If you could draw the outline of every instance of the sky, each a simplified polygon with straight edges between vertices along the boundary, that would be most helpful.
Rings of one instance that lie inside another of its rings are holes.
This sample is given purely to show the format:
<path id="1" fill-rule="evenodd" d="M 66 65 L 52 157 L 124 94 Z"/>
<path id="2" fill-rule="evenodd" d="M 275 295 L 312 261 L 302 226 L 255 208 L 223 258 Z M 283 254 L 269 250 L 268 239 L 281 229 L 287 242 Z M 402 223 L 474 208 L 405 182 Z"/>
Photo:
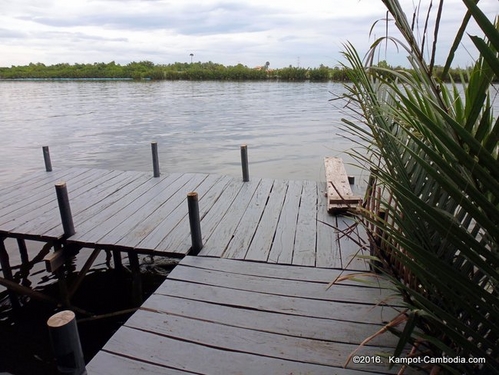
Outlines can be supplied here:
<path id="1" fill-rule="evenodd" d="M 197 0 L 0 0 L 0 66 L 24 65 L 40 62 L 45 64 L 70 63 L 116 62 L 123 65 L 133 61 L 151 61 L 156 64 L 197 61 L 221 63 L 227 66 L 241 63 L 250 67 L 263 66 L 268 60 L 271 69 L 292 66 L 312 68 L 322 64 L 333 67 L 341 63 L 345 43 L 351 42 L 362 56 L 375 39 L 385 35 L 386 22 L 378 21 L 386 17 L 386 9 L 380 0 Z M 445 0 L 439 37 L 436 64 L 443 65 L 448 50 L 465 11 L 461 0 Z M 407 66 L 406 52 L 391 45 L 380 51 L 379 58 L 393 65 Z M 428 0 L 400 0 L 409 19 L 420 2 L 419 30 L 423 29 Z M 477 54 L 475 49 L 467 38 L 455 60 L 454 67 L 470 65 Z M 499 0 L 481 0 L 479 4 L 483 11 L 491 20 L 499 14 Z M 392 22 L 388 24 L 389 34 L 400 39 Z M 482 35 L 474 24 L 467 30 L 472 34 Z M 438 1 L 435 0 L 432 10 L 436 9 Z"/>

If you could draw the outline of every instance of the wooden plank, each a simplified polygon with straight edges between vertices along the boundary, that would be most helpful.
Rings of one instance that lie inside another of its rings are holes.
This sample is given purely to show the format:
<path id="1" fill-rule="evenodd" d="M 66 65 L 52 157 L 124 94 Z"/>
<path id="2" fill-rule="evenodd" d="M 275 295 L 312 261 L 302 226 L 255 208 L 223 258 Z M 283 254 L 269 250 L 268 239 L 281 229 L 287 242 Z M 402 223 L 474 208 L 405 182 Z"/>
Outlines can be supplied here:
<path id="1" fill-rule="evenodd" d="M 264 374 L 301 374 L 311 373 L 319 375 L 329 375 L 333 374 L 342 375 L 365 375 L 365 372 L 348 372 L 328 366 L 315 365 L 245 353 L 224 350 L 208 346 L 196 344 L 146 332 L 124 326 L 109 340 L 104 349 L 107 352 L 136 359 L 151 364 L 179 369 L 199 374 L 216 374 L 239 375 L 243 373 Z"/>
<path id="2" fill-rule="evenodd" d="M 304 316 L 374 324 L 386 323 L 398 315 L 397 311 L 392 307 L 343 302 L 338 302 L 296 297 L 269 295 L 271 294 L 240 290 L 201 284 L 195 284 L 169 279 L 157 289 L 156 294 L 189 299 L 224 305 L 292 315 Z"/>
<path id="3" fill-rule="evenodd" d="M 51 228 L 58 228 L 61 220 L 57 200 L 50 199 L 50 202 L 40 207 L 35 208 L 28 214 L 23 216 L 19 219 L 15 219 L 12 221 L 17 221 L 22 220 L 23 222 L 15 226 L 12 230 L 18 233 L 26 233 L 42 235 Z M 73 197 L 77 197 L 87 191 L 87 185 L 92 187 L 92 180 L 101 176 L 109 175 L 109 171 L 101 170 L 97 170 L 93 173 L 83 174 L 67 180 L 67 184 L 73 186 L 72 192 L 69 192 L 70 200 Z M 54 187 L 51 188 L 53 196 L 55 197 Z"/>
<path id="4" fill-rule="evenodd" d="M 183 266 L 180 263 L 169 276 L 169 280 L 187 281 L 192 283 L 223 287 L 234 289 L 282 296 L 308 298 L 314 300 L 323 300 L 341 302 L 353 302 L 365 304 L 377 304 L 381 305 L 392 295 L 392 291 L 387 289 L 378 289 L 367 287 L 338 284 L 328 289 L 327 290 L 328 283 L 320 283 L 270 278 L 264 278 L 260 276 L 251 276 L 232 273 L 229 278 L 227 273 L 214 270 L 208 270 Z"/>
<path id="5" fill-rule="evenodd" d="M 275 180 L 269 198 L 253 239 L 246 255 L 244 259 L 259 261 L 267 261 L 275 234 L 285 197 L 288 185 L 286 181 Z"/>
<path id="6" fill-rule="evenodd" d="M 316 263 L 316 267 L 335 268 L 342 268 L 341 255 L 337 241 L 336 216 L 328 214 L 327 200 L 325 198 L 326 190 L 326 186 L 325 182 L 318 182 L 318 197 L 317 220 L 317 242 Z"/>
<path id="7" fill-rule="evenodd" d="M 186 197 L 187 193 L 197 190 L 207 178 L 209 175 L 197 174 L 184 185 L 177 190 L 167 199 L 166 195 L 162 198 L 167 200 L 163 202 L 159 202 L 159 205 L 155 211 L 153 206 L 151 207 L 152 211 L 148 217 L 141 219 L 135 227 L 127 231 L 126 235 L 116 242 L 117 245 L 125 246 L 135 248 L 140 246 L 138 245 L 144 241 L 142 240 L 155 230 L 163 231 L 163 237 L 170 232 L 187 213 Z M 154 250 L 155 246 L 147 246 L 141 245 L 140 249 L 149 249 Z M 146 204 L 144 210 L 148 209 Z M 187 253 L 187 248 L 184 253 Z"/>
<path id="8" fill-rule="evenodd" d="M 139 224 L 165 204 L 189 181 L 196 176 L 192 174 L 185 174 L 171 183 L 158 184 L 145 194 L 133 202 L 129 203 L 119 214 L 113 217 L 100 227 L 101 230 L 100 237 L 96 242 L 100 245 L 113 245 L 118 243 L 122 238 L 128 234 Z M 181 202 L 174 202 L 175 206 Z"/>
<path id="9" fill-rule="evenodd" d="M 100 185 L 96 186 L 89 191 L 71 200 L 71 210 L 73 213 L 73 220 L 76 231 L 81 230 L 79 227 L 83 222 L 102 210 L 106 204 L 109 205 L 110 198 L 129 189 L 142 181 L 145 181 L 151 177 L 144 174 L 133 172 L 119 172 L 119 175 L 109 175 L 110 179 L 102 182 Z M 53 235 L 53 231 L 58 231 L 59 227 L 47 229 L 44 235 L 49 236 Z"/>
<path id="10" fill-rule="evenodd" d="M 147 236 L 137 245 L 137 247 L 144 248 L 154 249 L 158 251 L 178 252 L 185 253 L 190 247 L 186 240 L 190 237 L 190 231 L 187 205 L 185 201 L 171 214 L 176 220 L 166 220 L 161 223 Z M 226 176 L 209 175 L 196 190 L 199 196 L 200 217 L 204 216 L 218 198 L 231 178 Z"/>
<path id="11" fill-rule="evenodd" d="M 262 180 L 251 180 L 251 181 L 244 183 L 239 191 L 230 208 L 224 205 L 227 209 L 223 217 L 218 217 L 218 224 L 209 238 L 205 242 L 205 246 L 199 254 L 213 256 L 222 256 L 230 241 L 253 196 L 261 181 Z"/>
<path id="12" fill-rule="evenodd" d="M 201 216 L 201 223 L 203 242 L 206 244 L 207 239 L 210 238 L 219 223 L 220 219 L 224 217 L 231 206 L 234 202 L 241 190 L 246 184 L 239 180 L 233 179 L 224 189 L 222 193 L 207 212 Z M 215 247 L 211 248 L 211 249 L 205 245 L 199 254 L 205 256 L 220 256 L 223 250 Z M 190 236 L 185 239 L 181 246 L 181 247 L 190 246 Z"/>
<path id="13" fill-rule="evenodd" d="M 178 375 L 193 374 L 193 373 L 149 363 L 126 357 L 117 355 L 103 351 L 99 351 L 97 354 L 86 367 L 88 374 L 99 375 L 166 375 Z"/>
<path id="14" fill-rule="evenodd" d="M 22 201 L 31 194 L 35 194 L 45 190 L 46 186 L 53 186 L 58 181 L 65 178 L 70 175 L 74 175 L 77 173 L 83 173 L 90 170 L 89 169 L 77 168 L 72 168 L 70 169 L 66 169 L 55 172 L 48 173 L 44 171 L 36 174 L 32 181 L 29 177 L 32 175 L 28 175 L 26 180 L 17 180 L 9 186 L 2 189 L 2 193 L 0 196 L 0 209 L 18 202 Z"/>
<path id="15" fill-rule="evenodd" d="M 240 259 L 244 259 L 262 216 L 264 209 L 269 198 L 269 194 L 272 188 L 274 181 L 269 179 L 262 179 L 244 212 L 239 223 L 225 251 L 222 256 L 225 258 Z"/>
<path id="16" fill-rule="evenodd" d="M 121 202 L 125 201 L 133 201 L 139 196 L 146 193 L 151 188 L 161 181 L 158 179 L 154 179 L 149 176 L 139 174 L 134 178 L 122 181 L 123 185 L 113 188 L 102 194 L 104 196 L 103 199 L 78 214 L 74 218 L 76 233 L 68 239 L 68 242 L 77 242 L 81 241 L 81 244 L 92 244 L 92 242 L 86 242 L 85 236 L 93 229 L 97 227 L 101 223 L 113 216 L 123 207 Z M 176 178 L 174 176 L 169 178 Z"/>
<path id="17" fill-rule="evenodd" d="M 324 158 L 327 186 L 327 191 L 328 211 L 332 213 L 341 213 L 345 211 L 350 207 L 361 203 L 361 198 L 353 195 L 342 159 L 334 157 L 326 157 Z"/>
<path id="18" fill-rule="evenodd" d="M 358 345 L 369 336 L 373 335 L 384 326 L 380 324 L 347 322 L 339 320 L 291 315 L 285 315 L 277 313 L 220 305 L 174 297 L 152 294 L 140 309 L 160 312 L 165 314 L 182 316 L 194 319 L 198 319 L 210 322 L 289 336 L 353 344 Z M 365 344 L 369 346 L 387 347 L 394 348 L 399 339 L 388 331 Z"/>
<path id="19" fill-rule="evenodd" d="M 5 205 L 5 207 L 0 210 L 0 224 L 4 224 L 14 219 L 20 218 L 22 215 L 32 214 L 35 209 L 43 208 L 46 204 L 50 204 L 56 200 L 54 189 L 54 184 L 49 183 L 36 189 L 30 190 L 23 192 L 18 192 L 18 194 L 10 198 L 4 197 L 2 199 L 7 199 L 3 202 L 11 203 Z M 86 175 L 92 172 L 89 170 L 74 170 L 72 174 L 67 174 L 64 179 L 69 183 L 71 182 L 80 175 Z M 54 183 L 59 180 L 58 179 L 54 179 Z"/>
<path id="20" fill-rule="evenodd" d="M 95 179 L 88 182 L 78 181 L 73 182 L 73 192 L 69 186 L 68 186 L 71 210 L 73 218 L 93 205 L 97 203 L 105 197 L 105 192 L 109 189 L 115 189 L 124 181 L 130 181 L 134 178 L 138 178 L 136 174 L 131 177 L 130 172 L 110 171 L 108 173 L 96 177 Z M 37 229 L 38 232 L 47 236 L 54 231 L 59 231 L 59 225 L 52 227 L 50 222 L 43 222 Z M 81 187 L 76 188 L 75 183 Z"/>
<path id="21" fill-rule="evenodd" d="M 127 328 L 133 328 L 137 332 L 154 332 L 153 336 L 163 336 L 223 350 L 261 356 L 263 358 L 272 358 L 310 364 L 321 365 L 333 367 L 342 367 L 350 353 L 357 349 L 358 345 L 283 335 L 230 326 L 176 315 L 172 316 L 147 310 L 138 310 L 125 324 Z M 365 346 L 358 350 L 359 355 L 375 355 L 384 352 L 390 354 L 390 349 L 377 347 Z M 378 364 L 362 364 L 362 369 L 370 371 L 377 371 L 382 370 Z M 356 364 L 351 364 L 350 368 L 356 368 Z M 386 371 L 394 373 L 396 370 Z"/>
<path id="22" fill-rule="evenodd" d="M 203 188 L 206 184 L 211 185 L 212 176 L 201 174 L 196 174 L 176 191 L 149 216 L 143 220 L 116 244 L 120 245 L 134 247 L 144 249 L 156 250 L 157 245 L 178 223 L 187 213 L 186 197 L 189 192 Z M 145 238 L 153 243 L 146 243 Z M 184 249 L 184 255 L 188 249 Z M 165 193 L 165 199 L 167 194 Z"/>
<path id="23" fill-rule="evenodd" d="M 134 186 L 129 190 L 124 193 L 120 191 L 116 195 L 117 199 L 111 199 L 111 203 L 106 202 L 99 206 L 100 209 L 103 206 L 102 210 L 89 217 L 86 215 L 88 219 L 75 226 L 77 232 L 68 241 L 84 244 L 93 245 L 101 238 L 108 233 L 127 218 L 144 204 L 155 196 L 167 186 L 179 179 L 183 175 L 177 174 L 173 174 L 164 177 L 156 178 L 149 177 L 148 179 L 138 186 Z"/>
<path id="24" fill-rule="evenodd" d="M 37 170 L 35 171 L 26 173 L 22 175 L 22 176 L 11 181 L 3 181 L 0 187 L 0 193 L 8 193 L 22 186 L 30 185 L 34 185 L 40 181 L 42 181 L 48 177 L 50 177 L 50 173 L 48 173 L 44 170 Z M 60 171 L 56 171 L 56 173 L 60 173 Z M 68 169 L 63 170 L 67 171 Z"/>
<path id="25" fill-rule="evenodd" d="M 229 274 L 235 273 L 242 275 L 246 275 L 269 278 L 294 280 L 321 283 L 329 283 L 334 280 L 339 276 L 358 275 L 355 279 L 347 279 L 341 282 L 342 285 L 349 285 L 388 289 L 393 287 L 391 283 L 380 275 L 373 273 L 368 274 L 373 276 L 368 276 L 363 273 L 333 269 L 313 268 L 302 266 L 297 266 L 289 267 L 286 265 L 248 262 L 237 260 L 218 258 L 188 256 L 182 259 L 182 266 L 222 271 Z"/>
<path id="26" fill-rule="evenodd" d="M 342 261 L 342 268 L 350 270 L 369 271 L 368 261 L 357 256 L 361 255 L 369 255 L 367 249 L 361 250 L 361 246 L 362 240 L 359 236 L 358 228 L 355 225 L 355 221 L 352 217 L 338 216 L 337 218 L 338 236 L 338 240 Z"/>
<path id="27" fill-rule="evenodd" d="M 316 182 L 310 181 L 304 181 L 299 210 L 296 231 L 295 243 L 292 263 L 296 265 L 300 265 L 315 266 L 316 239 L 317 225 L 316 217 L 317 213 L 317 186 Z"/>
<path id="28" fill-rule="evenodd" d="M 268 262 L 274 263 L 291 264 L 293 255 L 298 216 L 298 212 L 303 185 L 303 181 L 289 181 L 286 195 L 277 226 L 275 235 L 268 258 Z"/>

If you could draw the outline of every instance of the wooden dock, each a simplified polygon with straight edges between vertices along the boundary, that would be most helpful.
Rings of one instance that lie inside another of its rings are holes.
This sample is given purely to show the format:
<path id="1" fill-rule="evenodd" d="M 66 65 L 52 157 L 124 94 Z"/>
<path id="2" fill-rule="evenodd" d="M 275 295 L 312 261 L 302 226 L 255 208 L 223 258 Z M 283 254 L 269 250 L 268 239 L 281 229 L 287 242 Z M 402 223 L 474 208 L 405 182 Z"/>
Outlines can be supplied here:
<path id="1" fill-rule="evenodd" d="M 65 242 L 86 248 L 105 249 L 146 254 L 175 256 L 182 257 L 189 253 L 191 245 L 186 197 L 188 192 L 198 192 L 203 242 L 204 246 L 199 255 L 287 264 L 354 269 L 366 269 L 365 263 L 353 257 L 359 248 L 355 242 L 362 236 L 355 227 L 351 233 L 348 228 L 355 222 L 352 218 L 331 216 L 326 211 L 325 182 L 258 179 L 242 182 L 240 178 L 202 174 L 170 174 L 155 178 L 148 173 L 85 169 L 78 168 L 36 173 L 25 179 L 0 189 L 0 236 L 42 241 L 63 241 L 64 234 L 54 188 L 55 182 L 64 180 L 67 185 L 75 231 Z"/>
<path id="2" fill-rule="evenodd" d="M 391 293 L 386 284 L 368 286 L 350 280 L 327 289 L 327 285 L 342 272 L 366 272 L 370 267 L 358 257 L 363 236 L 352 217 L 329 215 L 326 182 L 280 180 L 253 178 L 246 182 L 234 177 L 202 174 L 170 174 L 154 177 L 149 173 L 73 168 L 36 173 L 0 189 L 0 250 L 4 280 L 12 281 L 9 258 L 13 250 L 5 249 L 4 238 L 17 238 L 20 252 L 24 239 L 47 242 L 57 248 L 93 249 L 92 258 L 96 251 L 110 250 L 114 253 L 143 254 L 177 257 L 183 259 L 162 285 L 112 338 L 104 348 L 87 366 L 91 374 L 231 374 L 342 374 L 391 373 L 385 365 L 369 363 L 345 365 L 349 356 L 365 339 L 379 330 L 398 313 L 400 304 L 389 300 Z M 198 192 L 203 247 L 197 257 L 189 256 L 191 245 L 187 193 Z M 64 233 L 54 187 L 56 181 L 66 181 L 75 233 L 69 236 Z M 374 356 L 393 352 L 396 342 L 394 337 L 385 334 L 360 348 L 357 354 Z"/>
<path id="3" fill-rule="evenodd" d="M 356 354 L 373 358 L 392 353 L 397 339 L 389 333 L 381 335 L 359 349 L 360 342 L 381 329 L 385 323 L 398 314 L 398 307 L 385 305 L 392 291 L 375 285 L 368 286 L 351 281 L 327 288 L 328 283 L 339 274 L 339 270 L 249 262 L 228 259 L 186 256 L 158 289 L 110 340 L 87 366 L 88 373 L 109 375 L 148 374 L 321 374 L 355 375 L 381 373 L 396 373 L 396 368 L 388 372 L 386 364 L 355 364 L 350 362 L 347 369 L 343 368 L 350 354 L 357 350 Z"/>

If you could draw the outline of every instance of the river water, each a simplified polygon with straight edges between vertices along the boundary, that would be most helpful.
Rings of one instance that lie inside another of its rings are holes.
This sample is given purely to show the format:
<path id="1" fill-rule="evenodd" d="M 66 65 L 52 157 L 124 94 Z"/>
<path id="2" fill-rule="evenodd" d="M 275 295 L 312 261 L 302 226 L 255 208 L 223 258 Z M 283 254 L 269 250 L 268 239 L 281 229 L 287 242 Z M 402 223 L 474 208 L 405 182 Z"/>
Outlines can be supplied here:
<path id="1" fill-rule="evenodd" d="M 161 172 L 200 172 L 241 176 L 239 145 L 248 144 L 251 175 L 257 177 L 324 180 L 323 156 L 341 156 L 351 161 L 345 153 L 353 144 L 342 137 L 340 118 L 346 115 L 340 101 L 330 102 L 344 91 L 342 85 L 333 83 L 227 82 L 200 82 L 54 81 L 0 81 L 0 186 L 33 171 L 44 169 L 41 146 L 49 145 L 54 169 L 74 166 L 152 172 L 150 142 L 158 142 Z M 55 366 L 45 327 L 46 319 L 56 311 L 53 305 L 23 298 L 23 308 L 15 313 L 9 306 L 5 290 L 0 287 L 0 372 L 7 371 L 17 375 L 42 375 L 54 373 Z M 106 266 L 105 257 L 101 254 L 72 300 L 75 305 L 98 314 L 104 314 L 131 307 L 128 275 L 118 275 Z M 85 358 L 89 360 L 129 315 L 121 316 L 78 324 Z M 54 297 L 59 294 L 54 277 L 48 277 L 40 262 L 31 271 L 30 281 L 36 289 Z M 150 294 L 165 277 L 156 259 L 152 265 L 143 264 L 147 271 L 143 273 L 144 295 Z M 76 257 L 75 269 L 80 269 L 85 258 Z M 15 252 L 16 244 L 10 238 L 5 244 Z M 358 169 L 347 165 L 349 174 L 359 174 Z M 41 245 L 32 244 L 38 252 Z"/>
<path id="2" fill-rule="evenodd" d="M 341 156 L 350 160 L 345 153 L 353 144 L 344 138 L 340 129 L 341 119 L 346 114 L 341 101 L 329 101 L 343 92 L 343 85 L 336 83 L 241 82 L 211 82 L 171 81 L 150 82 L 108 81 L 18 81 L 12 82 L 0 81 L 0 184 L 32 171 L 44 169 L 41 146 L 50 145 L 53 168 L 76 166 L 111 169 L 147 171 L 151 169 L 150 142 L 158 141 L 161 172 L 202 172 L 240 176 L 240 144 L 248 144 L 251 176 L 259 177 L 319 180 L 324 179 L 323 156 Z M 349 173 L 358 174 L 358 169 L 347 167 Z"/>

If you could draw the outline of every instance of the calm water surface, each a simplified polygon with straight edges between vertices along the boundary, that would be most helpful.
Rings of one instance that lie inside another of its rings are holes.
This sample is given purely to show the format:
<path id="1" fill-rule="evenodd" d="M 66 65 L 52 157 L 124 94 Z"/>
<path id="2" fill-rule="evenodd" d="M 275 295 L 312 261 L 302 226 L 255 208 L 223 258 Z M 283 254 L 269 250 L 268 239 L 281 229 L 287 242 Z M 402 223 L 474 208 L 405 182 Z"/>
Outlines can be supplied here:
<path id="1" fill-rule="evenodd" d="M 41 146 L 50 145 L 53 168 L 75 166 L 127 170 L 150 171 L 151 167 L 150 141 L 159 142 L 161 172 L 203 172 L 240 176 L 239 150 L 240 144 L 248 144 L 250 161 L 250 174 L 259 177 L 322 180 L 324 173 L 322 162 L 323 156 L 340 156 L 348 158 L 343 152 L 353 144 L 341 137 L 340 120 L 346 115 L 341 102 L 330 100 L 343 91 L 342 85 L 333 83 L 227 82 L 73 82 L 0 82 L 0 184 L 32 171 L 44 169 Z M 357 174 L 359 170 L 349 167 L 349 173 Z"/>

